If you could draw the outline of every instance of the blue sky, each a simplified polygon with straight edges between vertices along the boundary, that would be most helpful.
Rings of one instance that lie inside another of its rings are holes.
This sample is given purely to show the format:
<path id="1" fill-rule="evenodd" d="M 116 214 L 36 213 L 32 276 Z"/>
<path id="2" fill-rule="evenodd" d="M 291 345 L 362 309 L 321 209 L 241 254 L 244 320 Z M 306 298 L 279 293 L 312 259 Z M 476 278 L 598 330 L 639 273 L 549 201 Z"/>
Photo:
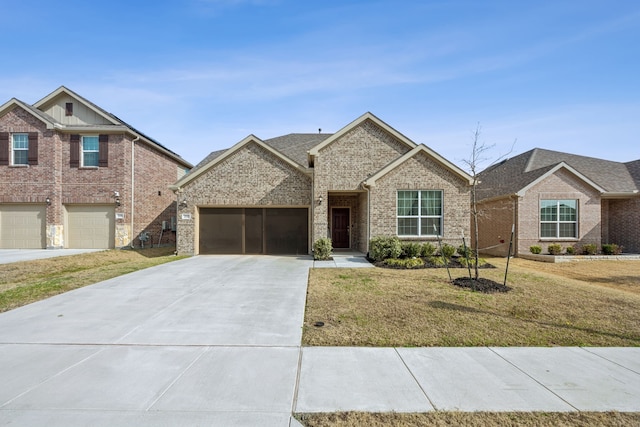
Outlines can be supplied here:
<path id="1" fill-rule="evenodd" d="M 264 139 L 295 132 L 335 132 L 368 110 L 415 142 L 423 143 L 459 165 L 470 155 L 473 129 L 480 123 L 483 143 L 496 145 L 487 157 L 496 157 L 508 151 L 515 140 L 513 155 L 538 147 L 619 161 L 640 159 L 640 1 L 551 0 L 369 1 L 235 0 L 69 1 L 59 2 L 0 0 L 4 37 L 0 75 L 0 104 L 14 97 L 32 104 L 63 84 L 146 133 L 195 164 L 212 151 L 232 146 L 250 133 Z"/>

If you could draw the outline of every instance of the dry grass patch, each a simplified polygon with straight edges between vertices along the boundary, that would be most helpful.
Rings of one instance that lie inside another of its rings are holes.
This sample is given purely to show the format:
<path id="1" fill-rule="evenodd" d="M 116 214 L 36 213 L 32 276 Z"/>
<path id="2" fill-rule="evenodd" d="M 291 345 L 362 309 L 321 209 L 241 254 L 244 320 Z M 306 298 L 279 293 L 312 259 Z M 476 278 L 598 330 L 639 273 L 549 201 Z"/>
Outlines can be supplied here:
<path id="1" fill-rule="evenodd" d="M 640 413 L 623 413 L 611 412 L 605 413 L 583 412 L 561 413 L 512 413 L 478 412 L 472 413 L 450 412 L 435 412 L 415 414 L 380 413 L 344 412 L 327 414 L 296 414 L 296 418 L 306 427 L 330 427 L 334 426 L 349 427 L 368 426 L 372 427 L 383 426 L 404 427 L 427 426 L 443 427 L 447 426 L 476 426 L 493 427 L 514 426 L 523 427 L 564 426 L 568 427 L 573 426 L 587 427 L 596 426 L 613 427 L 636 426 L 640 425 Z"/>
<path id="2" fill-rule="evenodd" d="M 511 260 L 510 266 L 520 269 L 524 269 L 533 270 L 539 273 L 550 274 L 602 286 L 618 289 L 637 294 L 640 294 L 640 261 L 636 260 L 622 261 L 607 260 L 597 261 L 578 261 L 558 263 L 547 263 L 517 258 Z M 505 259 L 492 259 L 491 262 L 503 268 Z"/>
<path id="3" fill-rule="evenodd" d="M 513 268 L 508 284 L 514 289 L 506 294 L 484 294 L 455 287 L 449 283 L 446 271 L 442 269 L 408 270 L 368 269 L 311 269 L 310 274 L 302 344 L 315 346 L 640 346 L 640 295 L 598 285 L 591 285 L 549 274 L 541 274 L 523 267 Z M 504 269 L 484 270 L 482 276 L 499 282 L 503 281 Z M 455 270 L 454 277 L 465 275 L 465 271 Z M 323 327 L 313 326 L 317 322 L 325 322 Z"/>
<path id="4" fill-rule="evenodd" d="M 112 250 L 38 260 L 12 263 L 8 264 L 0 264 L 0 312 L 6 311 L 74 289 L 146 268 L 183 258 L 174 256 L 174 247 L 137 250 Z"/>

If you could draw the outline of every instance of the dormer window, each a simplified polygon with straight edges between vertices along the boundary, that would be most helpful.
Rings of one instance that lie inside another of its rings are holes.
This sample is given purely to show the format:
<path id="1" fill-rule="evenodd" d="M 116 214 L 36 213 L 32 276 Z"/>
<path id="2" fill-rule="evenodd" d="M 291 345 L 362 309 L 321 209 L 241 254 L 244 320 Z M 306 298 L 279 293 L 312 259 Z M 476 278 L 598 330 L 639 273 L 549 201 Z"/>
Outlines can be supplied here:
<path id="1" fill-rule="evenodd" d="M 65 104 L 65 116 L 72 116 L 73 114 L 73 103 L 69 102 Z"/>

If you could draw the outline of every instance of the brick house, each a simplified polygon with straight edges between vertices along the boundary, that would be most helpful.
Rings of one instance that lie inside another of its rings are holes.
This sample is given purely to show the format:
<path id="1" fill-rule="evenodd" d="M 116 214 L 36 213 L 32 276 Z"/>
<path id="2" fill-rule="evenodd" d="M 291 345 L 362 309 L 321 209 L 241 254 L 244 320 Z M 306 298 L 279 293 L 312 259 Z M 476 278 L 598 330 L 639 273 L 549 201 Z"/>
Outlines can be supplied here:
<path id="1" fill-rule="evenodd" d="M 640 252 L 640 161 L 622 163 L 536 148 L 488 168 L 479 175 L 478 195 L 480 215 L 479 224 L 479 245 L 486 253 L 503 256 L 507 253 L 512 224 L 515 225 L 514 242 L 514 253 L 528 253 L 531 245 L 541 246 L 545 254 L 550 243 L 560 243 L 563 247 L 590 244 L 615 243 L 624 247 L 626 252 Z"/>
<path id="2" fill-rule="evenodd" d="M 335 249 L 350 249 L 367 253 L 370 237 L 381 235 L 394 236 L 418 242 L 433 241 L 440 235 L 443 240 L 459 244 L 462 232 L 469 233 L 469 191 L 471 179 L 466 173 L 424 145 L 418 145 L 370 113 L 366 113 L 334 134 L 291 134 L 266 140 L 250 135 L 229 149 L 213 152 L 172 187 L 178 196 L 178 252 L 185 254 L 224 253 L 307 254 L 311 252 L 312 243 L 321 237 L 331 237 Z"/>
<path id="3" fill-rule="evenodd" d="M 79 95 L 62 86 L 31 106 L 14 98 L 0 107 L 0 248 L 106 248 L 175 243 L 175 233 L 171 231 L 172 218 L 175 225 L 175 195 L 167 188 L 188 171 L 192 166 L 175 153 Z"/>

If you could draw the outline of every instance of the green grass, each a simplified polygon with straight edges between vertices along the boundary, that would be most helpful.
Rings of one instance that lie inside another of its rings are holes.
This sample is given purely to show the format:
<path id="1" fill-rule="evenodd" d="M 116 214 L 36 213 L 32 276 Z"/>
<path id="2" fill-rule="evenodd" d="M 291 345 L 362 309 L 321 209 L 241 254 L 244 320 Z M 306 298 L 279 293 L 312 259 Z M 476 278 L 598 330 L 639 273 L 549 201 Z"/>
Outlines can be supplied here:
<path id="1" fill-rule="evenodd" d="M 78 255 L 53 258 L 0 265 L 0 313 L 65 292 L 135 271 L 184 258 L 173 255 L 174 247 L 136 250 L 111 250 Z"/>
<path id="2" fill-rule="evenodd" d="M 432 346 L 640 346 L 640 294 L 597 284 L 541 274 L 535 271 L 515 267 L 509 276 L 509 284 L 513 289 L 507 293 L 484 294 L 456 287 L 449 283 L 447 272 L 442 269 L 401 270 L 380 268 L 366 269 L 313 269 L 310 273 L 303 333 L 303 345 L 316 346 L 380 346 L 389 347 Z M 502 283 L 504 269 L 483 270 L 482 276 Z M 457 278 L 468 274 L 466 269 L 455 269 L 451 274 Z M 323 328 L 313 326 L 318 321 L 324 322 Z"/>

